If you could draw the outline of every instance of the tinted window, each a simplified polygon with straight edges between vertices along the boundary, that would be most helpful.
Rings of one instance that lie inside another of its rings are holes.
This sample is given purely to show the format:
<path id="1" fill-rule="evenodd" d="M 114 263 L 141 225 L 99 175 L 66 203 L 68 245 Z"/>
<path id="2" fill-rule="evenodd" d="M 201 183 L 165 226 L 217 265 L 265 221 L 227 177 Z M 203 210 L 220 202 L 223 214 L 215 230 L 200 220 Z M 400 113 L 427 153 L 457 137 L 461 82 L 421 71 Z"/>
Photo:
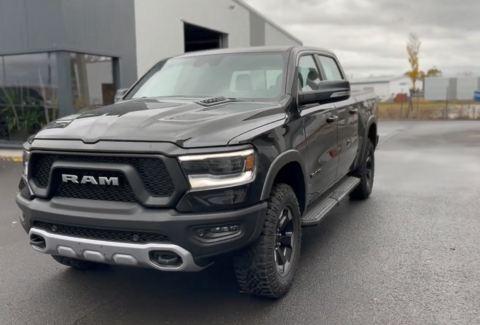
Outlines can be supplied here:
<path id="1" fill-rule="evenodd" d="M 308 55 L 306 56 L 302 56 L 299 61 L 299 88 L 303 91 L 310 91 L 318 89 L 318 84 L 320 83 L 319 74 L 317 67 L 314 60 L 313 56 Z"/>
<path id="2" fill-rule="evenodd" d="M 155 97 L 207 97 L 220 96 L 247 99 L 275 98 L 284 94 L 284 79 L 288 54 L 289 53 L 241 53 L 206 55 L 174 58 L 160 62 L 156 67 L 146 74 L 139 83 L 126 98 Z"/>
<path id="3" fill-rule="evenodd" d="M 70 53 L 72 81 L 73 103 L 76 110 L 85 109 L 89 109 L 113 103 L 114 99 L 113 71 L 112 58 L 108 57 L 74 53 Z"/>
<path id="4" fill-rule="evenodd" d="M 11 139 L 17 137 L 23 141 L 26 140 L 27 134 L 36 133 L 39 129 L 52 120 L 58 117 L 59 111 L 58 107 L 56 53 L 37 53 L 35 54 L 29 54 L 6 56 L 0 56 L 0 139 Z"/>
<path id="5" fill-rule="evenodd" d="M 326 81 L 327 80 L 343 80 L 342 76 L 338 67 L 334 59 L 330 58 L 331 57 L 321 56 L 319 55 L 318 57 L 323 68 L 325 72 Z"/>

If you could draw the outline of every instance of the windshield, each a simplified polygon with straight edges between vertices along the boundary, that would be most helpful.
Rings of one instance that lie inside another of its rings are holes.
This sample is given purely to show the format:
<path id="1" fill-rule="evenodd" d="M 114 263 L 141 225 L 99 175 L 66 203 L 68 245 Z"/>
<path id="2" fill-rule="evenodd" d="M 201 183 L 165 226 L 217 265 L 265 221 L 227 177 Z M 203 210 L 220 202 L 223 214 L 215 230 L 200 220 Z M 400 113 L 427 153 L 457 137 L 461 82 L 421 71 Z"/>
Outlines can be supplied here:
<path id="1" fill-rule="evenodd" d="M 212 97 L 223 96 L 228 98 L 251 99 L 272 99 L 284 95 L 284 81 L 288 55 L 284 53 L 241 53 L 206 55 L 190 57 L 168 59 L 159 63 L 150 71 L 141 80 L 126 97 L 126 99 L 146 97 Z"/>

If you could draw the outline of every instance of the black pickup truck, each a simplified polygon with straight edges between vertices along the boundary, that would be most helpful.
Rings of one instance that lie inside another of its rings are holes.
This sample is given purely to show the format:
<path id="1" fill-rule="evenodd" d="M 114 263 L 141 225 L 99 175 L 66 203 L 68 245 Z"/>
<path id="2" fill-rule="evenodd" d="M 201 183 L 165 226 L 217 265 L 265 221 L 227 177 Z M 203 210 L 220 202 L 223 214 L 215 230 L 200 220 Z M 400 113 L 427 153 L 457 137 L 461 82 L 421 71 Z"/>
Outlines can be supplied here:
<path id="1" fill-rule="evenodd" d="M 209 266 L 220 256 L 233 256 L 240 292 L 278 299 L 289 290 L 299 263 L 302 227 L 314 226 L 346 196 L 356 199 L 367 199 L 372 191 L 374 172 L 374 154 L 377 143 L 377 101 L 373 92 L 352 92 L 337 57 L 331 51 L 305 47 L 259 47 L 189 53 L 161 61 L 136 82 L 116 104 L 55 120 L 24 144 L 24 168 L 16 201 L 21 210 L 20 221 L 29 236 L 30 245 L 37 251 L 52 256 L 57 262 L 79 269 L 93 268 L 101 264 L 147 267 L 164 271 L 199 271 Z"/>

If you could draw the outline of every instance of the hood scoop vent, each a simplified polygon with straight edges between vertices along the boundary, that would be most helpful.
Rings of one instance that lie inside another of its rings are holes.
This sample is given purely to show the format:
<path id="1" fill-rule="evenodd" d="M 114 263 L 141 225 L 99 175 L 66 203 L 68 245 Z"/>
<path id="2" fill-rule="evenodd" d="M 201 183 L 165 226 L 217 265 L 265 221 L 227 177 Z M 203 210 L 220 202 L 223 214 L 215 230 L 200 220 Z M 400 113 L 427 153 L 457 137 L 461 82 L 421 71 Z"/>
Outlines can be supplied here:
<path id="1" fill-rule="evenodd" d="M 232 101 L 232 99 L 227 98 L 223 96 L 217 96 L 219 97 L 214 97 L 208 98 L 198 101 L 195 102 L 203 106 L 207 106 L 207 107 L 215 105 Z"/>

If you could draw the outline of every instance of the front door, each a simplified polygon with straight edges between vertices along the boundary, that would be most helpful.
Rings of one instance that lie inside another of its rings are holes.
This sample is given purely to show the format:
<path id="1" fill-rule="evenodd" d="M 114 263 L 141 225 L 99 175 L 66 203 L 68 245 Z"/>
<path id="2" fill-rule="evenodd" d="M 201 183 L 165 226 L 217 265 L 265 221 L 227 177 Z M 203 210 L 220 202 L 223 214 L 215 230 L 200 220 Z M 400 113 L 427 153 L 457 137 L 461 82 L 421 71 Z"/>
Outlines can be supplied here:
<path id="1" fill-rule="evenodd" d="M 311 105 L 301 108 L 300 113 L 303 121 L 305 132 L 307 152 L 307 162 L 309 183 L 308 186 L 308 198 L 310 203 L 323 193 L 336 179 L 338 159 L 337 150 L 337 124 L 336 107 L 332 104 L 325 104 L 323 105 Z M 306 92 L 314 90 L 316 86 L 321 82 L 320 75 L 316 62 L 312 55 L 304 55 L 299 58 L 298 64 L 300 72 L 299 77 L 299 87 L 301 92 Z"/>

